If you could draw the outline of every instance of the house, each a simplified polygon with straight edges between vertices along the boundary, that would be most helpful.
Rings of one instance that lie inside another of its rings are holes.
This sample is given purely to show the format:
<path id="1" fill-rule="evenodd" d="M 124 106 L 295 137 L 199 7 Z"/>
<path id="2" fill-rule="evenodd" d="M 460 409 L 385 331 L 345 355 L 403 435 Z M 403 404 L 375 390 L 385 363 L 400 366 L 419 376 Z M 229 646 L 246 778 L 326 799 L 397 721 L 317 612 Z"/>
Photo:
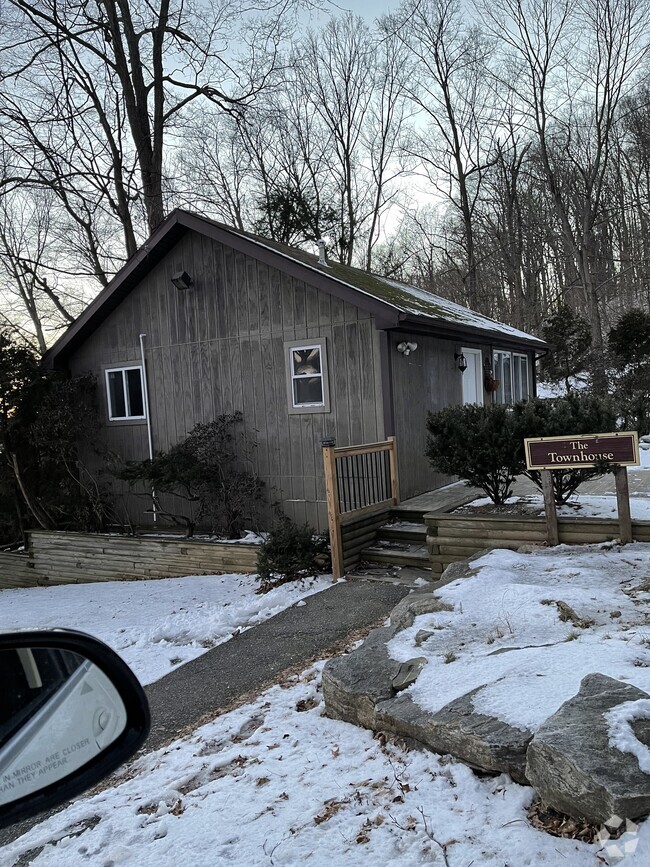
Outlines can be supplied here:
<path id="1" fill-rule="evenodd" d="M 77 375 L 94 372 L 99 382 L 103 430 L 107 446 L 127 460 L 142 460 L 184 438 L 196 423 L 210 421 L 223 412 L 242 410 L 246 427 L 256 433 L 255 469 L 292 519 L 322 528 L 327 524 L 320 440 L 333 436 L 339 446 L 374 442 L 396 436 L 402 499 L 439 487 L 449 479 L 433 472 L 424 456 L 426 412 L 462 402 L 515 401 L 535 393 L 535 356 L 546 347 L 541 340 L 424 291 L 311 255 L 181 210 L 174 211 L 45 355 L 45 364 Z M 142 508 L 134 520 L 146 521 Z"/>

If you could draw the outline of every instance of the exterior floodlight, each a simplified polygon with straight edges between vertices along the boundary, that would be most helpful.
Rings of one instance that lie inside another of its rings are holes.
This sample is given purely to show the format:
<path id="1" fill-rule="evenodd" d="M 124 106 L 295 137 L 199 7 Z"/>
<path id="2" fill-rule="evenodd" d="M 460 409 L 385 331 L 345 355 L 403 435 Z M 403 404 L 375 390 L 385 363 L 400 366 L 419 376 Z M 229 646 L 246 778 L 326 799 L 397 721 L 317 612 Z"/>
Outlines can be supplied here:
<path id="1" fill-rule="evenodd" d="M 396 345 L 397 351 L 406 356 L 410 355 L 412 351 L 413 353 L 417 348 L 418 343 L 412 342 L 402 342 Z"/>
<path id="2" fill-rule="evenodd" d="M 172 284 L 179 290 L 185 290 L 189 288 L 193 283 L 193 282 L 189 274 L 184 270 L 182 270 L 172 275 L 171 280 Z"/>

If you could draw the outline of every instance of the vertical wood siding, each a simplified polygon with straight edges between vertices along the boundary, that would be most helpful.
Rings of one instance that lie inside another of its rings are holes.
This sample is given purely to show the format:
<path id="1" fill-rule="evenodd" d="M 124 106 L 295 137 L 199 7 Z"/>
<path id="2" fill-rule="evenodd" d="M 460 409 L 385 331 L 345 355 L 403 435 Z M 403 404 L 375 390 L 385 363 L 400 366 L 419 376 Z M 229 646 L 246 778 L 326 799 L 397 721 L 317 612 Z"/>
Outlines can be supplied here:
<path id="1" fill-rule="evenodd" d="M 413 334 L 390 334 L 389 340 L 394 400 L 395 432 L 397 443 L 401 499 L 405 499 L 445 485 L 452 481 L 450 477 L 433 471 L 425 455 L 426 441 L 426 419 L 428 411 L 437 411 L 447 406 L 462 402 L 462 381 L 453 356 L 458 344 L 453 341 Z M 417 342 L 417 350 L 408 356 L 399 353 L 395 347 L 402 341 Z"/>
<path id="2" fill-rule="evenodd" d="M 475 337 L 447 339 L 400 332 L 389 334 L 389 352 L 394 402 L 394 420 L 399 466 L 401 500 L 450 484 L 455 478 L 434 472 L 424 454 L 426 446 L 426 416 L 429 411 L 437 411 L 451 405 L 462 403 L 462 376 L 453 355 L 463 347 L 481 349 L 483 359 L 492 358 L 493 351 L 499 348 L 499 344 L 477 343 Z M 397 352 L 396 345 L 403 341 L 417 342 L 418 349 L 407 357 Z M 534 352 L 522 348 L 517 351 L 527 354 L 529 359 L 529 386 L 533 386 L 532 372 L 535 363 Z M 494 396 L 484 391 L 483 396 L 486 406 L 494 401 Z"/>
<path id="3" fill-rule="evenodd" d="M 146 424 L 108 423 L 102 365 L 139 361 L 139 334 L 144 332 L 154 449 L 163 450 L 185 437 L 197 422 L 207 423 L 223 412 L 243 411 L 245 426 L 256 446 L 253 452 L 255 467 L 268 487 L 271 500 L 278 502 L 293 519 L 326 528 L 325 494 L 320 439 L 333 434 L 341 446 L 376 441 L 384 438 L 378 335 L 370 315 L 261 262 L 190 231 L 142 281 L 72 357 L 69 368 L 74 375 L 93 371 L 99 380 L 100 402 L 106 445 L 124 458 L 136 460 L 148 457 Z M 326 337 L 332 411 L 326 413 L 288 414 L 284 341 Z M 194 280 L 190 289 L 179 292 L 171 283 L 172 273 L 185 269 Z M 141 501 L 131 518 L 141 523 L 148 520 Z"/>

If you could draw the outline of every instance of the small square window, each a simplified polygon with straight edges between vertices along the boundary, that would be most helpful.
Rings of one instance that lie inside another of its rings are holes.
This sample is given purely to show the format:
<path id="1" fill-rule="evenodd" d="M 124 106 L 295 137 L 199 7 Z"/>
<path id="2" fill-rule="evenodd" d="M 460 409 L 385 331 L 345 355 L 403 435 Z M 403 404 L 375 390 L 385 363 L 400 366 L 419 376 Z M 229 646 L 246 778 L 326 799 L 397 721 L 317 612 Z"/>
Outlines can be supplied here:
<path id="1" fill-rule="evenodd" d="M 105 371 L 108 403 L 108 412 L 109 420 L 113 421 L 145 418 L 144 393 L 141 367 L 127 367 L 123 368 L 108 369 Z"/>
<path id="2" fill-rule="evenodd" d="M 288 390 L 290 406 L 290 412 L 298 413 L 303 412 L 325 412 L 329 410 L 329 404 L 325 350 L 325 341 L 320 339 L 308 344 L 286 344 L 288 363 Z"/>

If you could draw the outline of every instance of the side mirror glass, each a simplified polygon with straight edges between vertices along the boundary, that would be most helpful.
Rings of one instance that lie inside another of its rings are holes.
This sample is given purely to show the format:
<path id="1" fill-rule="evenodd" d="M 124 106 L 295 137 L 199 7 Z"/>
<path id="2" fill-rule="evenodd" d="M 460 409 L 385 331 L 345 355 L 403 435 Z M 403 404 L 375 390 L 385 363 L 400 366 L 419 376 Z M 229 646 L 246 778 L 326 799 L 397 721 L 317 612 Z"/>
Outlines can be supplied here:
<path id="1" fill-rule="evenodd" d="M 65 630 L 0 634 L 0 828 L 65 801 L 98 782 L 131 756 L 145 740 L 150 724 L 148 706 L 142 688 L 126 664 L 104 644 L 84 634 Z"/>

